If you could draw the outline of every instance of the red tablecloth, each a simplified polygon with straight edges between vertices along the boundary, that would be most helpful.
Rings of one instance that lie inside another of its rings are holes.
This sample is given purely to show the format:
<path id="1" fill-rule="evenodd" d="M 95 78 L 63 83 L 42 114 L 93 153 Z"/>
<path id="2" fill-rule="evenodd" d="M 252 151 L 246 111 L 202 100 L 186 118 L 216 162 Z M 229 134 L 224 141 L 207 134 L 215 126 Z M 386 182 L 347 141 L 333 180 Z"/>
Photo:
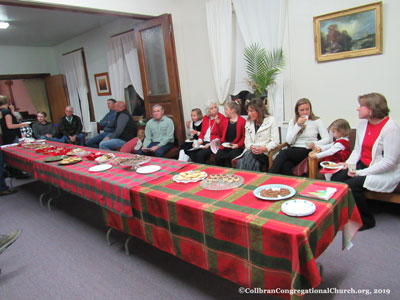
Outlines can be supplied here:
<path id="1" fill-rule="evenodd" d="M 48 163 L 44 162 L 44 159 L 49 156 L 41 153 L 36 153 L 35 150 L 22 148 L 23 147 L 3 147 L 5 161 L 9 164 L 18 168 L 34 174 L 34 177 L 42 181 L 56 186 L 94 202 L 117 214 L 125 216 L 132 216 L 132 209 L 130 193 L 130 189 L 146 182 L 180 169 L 188 163 L 154 157 L 146 165 L 154 164 L 162 166 L 160 171 L 149 174 L 139 174 L 127 168 L 119 166 L 114 166 L 110 170 L 102 172 L 89 172 L 88 169 L 98 163 L 88 160 L 85 157 L 80 163 L 69 165 L 60 165 L 56 162 Z M 76 148 L 76 146 L 57 143 L 49 143 L 59 147 Z M 84 147 L 79 147 L 91 152 L 98 152 L 98 150 Z M 119 153 L 114 152 L 116 156 L 128 156 L 131 154 Z M 100 151 L 105 153 L 108 151 Z"/>
<path id="2" fill-rule="evenodd" d="M 294 187 L 298 193 L 315 181 L 295 177 L 271 176 L 265 174 L 203 165 L 191 164 L 178 171 L 197 170 L 201 169 L 210 174 L 220 174 L 229 173 L 239 175 L 245 178 L 245 184 L 238 188 L 221 191 L 206 190 L 200 187 L 200 183 L 177 183 L 172 180 L 174 173 L 169 174 L 131 189 L 134 218 L 123 218 L 108 211 L 104 211 L 107 225 L 140 238 L 157 247 L 191 263 L 231 280 L 242 286 L 266 288 L 302 289 L 319 286 L 321 280 L 315 260 L 328 246 L 333 240 L 336 234 L 349 221 L 355 224 L 352 234 L 361 226 L 361 220 L 352 195 L 345 184 L 320 181 L 322 185 L 338 188 L 336 194 L 328 201 L 299 197 L 313 202 L 316 206 L 316 212 L 311 216 L 300 218 L 285 216 L 279 208 L 284 201 L 261 201 L 252 194 L 255 188 L 264 184 L 285 184 Z M 287 295 L 280 295 L 292 299 L 301 298 L 301 295 Z"/>

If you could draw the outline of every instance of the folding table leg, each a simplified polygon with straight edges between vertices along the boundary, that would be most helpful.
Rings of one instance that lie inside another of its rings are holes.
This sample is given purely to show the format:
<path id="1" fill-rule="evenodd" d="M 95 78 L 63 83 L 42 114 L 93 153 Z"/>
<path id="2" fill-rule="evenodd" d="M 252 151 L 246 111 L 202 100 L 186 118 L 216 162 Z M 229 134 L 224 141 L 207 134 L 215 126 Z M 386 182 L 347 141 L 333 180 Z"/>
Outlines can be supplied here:
<path id="1" fill-rule="evenodd" d="M 49 199 L 48 204 L 47 202 L 48 210 L 50 211 L 52 210 L 51 205 L 51 204 L 53 201 L 61 196 L 61 190 L 58 188 L 56 188 L 56 195 L 55 195 Z"/>
<path id="2" fill-rule="evenodd" d="M 110 236 L 111 232 L 113 229 L 114 228 L 109 227 L 108 231 L 107 229 L 106 238 L 108 246 L 111 246 Z"/>
<path id="3" fill-rule="evenodd" d="M 128 257 L 130 255 L 129 248 L 129 243 L 132 238 L 132 236 L 129 236 L 125 241 L 124 245 L 125 247 L 125 252 Z"/>
<path id="4" fill-rule="evenodd" d="M 40 206 L 43 206 L 43 202 L 44 198 L 50 196 L 52 192 L 52 186 L 50 185 L 48 185 L 48 190 L 49 188 L 48 192 L 45 192 L 40 195 L 39 200 Z"/>

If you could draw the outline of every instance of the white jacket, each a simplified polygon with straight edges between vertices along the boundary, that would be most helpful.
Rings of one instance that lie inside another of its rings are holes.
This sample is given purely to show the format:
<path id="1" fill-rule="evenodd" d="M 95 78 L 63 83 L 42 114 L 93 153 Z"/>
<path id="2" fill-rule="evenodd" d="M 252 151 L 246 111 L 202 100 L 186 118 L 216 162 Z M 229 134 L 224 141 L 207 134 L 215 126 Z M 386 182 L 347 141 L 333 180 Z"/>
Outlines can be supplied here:
<path id="1" fill-rule="evenodd" d="M 370 191 L 385 192 L 390 193 L 396 188 L 400 181 L 400 128 L 398 124 L 390 118 L 382 129 L 372 148 L 372 160 L 369 167 L 361 170 L 357 170 L 356 173 L 359 176 L 367 176 L 363 186 Z M 346 163 L 355 164 L 361 159 L 361 155 L 363 140 L 365 136 L 368 120 L 362 120 L 357 127 L 355 146 L 351 154 Z"/>
<path id="2" fill-rule="evenodd" d="M 306 143 L 307 141 L 314 142 L 315 146 L 320 146 L 328 144 L 332 141 L 331 137 L 328 132 L 326 127 L 321 119 L 314 120 L 308 120 L 305 130 L 299 135 L 297 135 L 301 128 L 293 119 L 289 123 L 286 138 L 286 142 L 293 147 L 307 148 Z M 319 134 L 322 139 L 318 140 L 318 134 Z"/>
<path id="3" fill-rule="evenodd" d="M 240 156 L 234 159 L 242 157 L 246 151 L 250 150 L 250 146 L 262 146 L 267 148 L 267 152 L 263 153 L 268 156 L 268 152 L 278 146 L 280 142 L 279 137 L 279 133 L 277 124 L 273 116 L 268 116 L 264 118 L 263 122 L 256 133 L 255 130 L 254 122 L 249 119 L 247 119 L 245 126 L 245 149 Z"/>

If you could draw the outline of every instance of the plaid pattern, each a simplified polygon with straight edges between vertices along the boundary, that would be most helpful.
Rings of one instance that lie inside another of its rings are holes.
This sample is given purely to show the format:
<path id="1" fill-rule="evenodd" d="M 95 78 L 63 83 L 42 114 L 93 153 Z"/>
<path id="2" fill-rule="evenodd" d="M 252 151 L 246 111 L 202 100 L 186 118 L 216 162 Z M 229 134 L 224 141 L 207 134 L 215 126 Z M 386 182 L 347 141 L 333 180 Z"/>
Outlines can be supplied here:
<path id="1" fill-rule="evenodd" d="M 34 177 L 42 181 L 53 185 L 75 194 L 83 198 L 96 203 L 119 215 L 128 217 L 133 215 L 131 202 L 130 191 L 131 188 L 172 172 L 178 170 L 187 164 L 179 161 L 153 157 L 148 164 L 156 164 L 162 167 L 160 171 L 149 174 L 139 174 L 126 168 L 115 166 L 109 171 L 103 172 L 89 172 L 88 169 L 93 166 L 97 165 L 97 163 L 83 158 L 82 162 L 71 165 L 60 165 L 56 162 L 52 163 L 45 163 L 44 160 L 48 156 L 31 149 L 25 149 L 21 147 L 7 147 L 5 151 L 5 160 L 15 167 L 34 174 Z M 77 147 L 59 143 L 50 143 L 57 146 L 72 149 Z M 115 153 L 114 155 L 123 157 L 130 156 L 130 154 Z M 99 152 L 90 148 L 81 147 L 88 151 Z M 107 153 L 107 151 L 101 151 L 100 152 Z"/>
<path id="2" fill-rule="evenodd" d="M 31 127 L 29 126 L 24 126 L 26 127 L 21 127 L 20 130 L 21 136 L 24 137 L 29 138 L 33 136 L 33 131 Z"/>
<path id="3" fill-rule="evenodd" d="M 321 280 L 315 260 L 328 246 L 333 240 L 336 234 L 348 221 L 355 222 L 358 228 L 362 223 L 352 195 L 344 184 L 321 181 L 321 184 L 337 188 L 335 195 L 328 201 L 296 196 L 313 202 L 317 209 L 313 215 L 301 218 L 289 217 L 281 212 L 280 207 L 284 201 L 262 201 L 253 196 L 253 190 L 260 185 L 277 183 L 292 186 L 299 192 L 315 181 L 295 177 L 273 176 L 260 173 L 194 164 L 190 164 L 178 171 L 203 170 L 210 174 L 236 174 L 245 178 L 245 184 L 235 189 L 220 191 L 203 190 L 199 182 L 185 184 L 173 182 L 172 178 L 177 172 L 159 178 L 136 187 L 131 190 L 134 218 L 123 218 L 107 210 L 103 211 L 107 225 L 140 238 L 157 247 L 193 264 L 247 287 L 301 289 L 318 286 Z M 279 295 L 288 299 L 300 299 L 302 295 Z"/>

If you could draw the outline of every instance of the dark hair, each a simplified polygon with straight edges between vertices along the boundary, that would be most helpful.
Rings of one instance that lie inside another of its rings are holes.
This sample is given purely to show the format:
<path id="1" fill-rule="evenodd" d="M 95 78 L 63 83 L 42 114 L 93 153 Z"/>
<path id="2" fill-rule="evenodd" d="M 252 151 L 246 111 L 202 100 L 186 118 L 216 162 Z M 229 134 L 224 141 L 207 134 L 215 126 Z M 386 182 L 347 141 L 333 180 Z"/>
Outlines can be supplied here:
<path id="1" fill-rule="evenodd" d="M 306 98 L 301 98 L 296 102 L 295 109 L 295 124 L 300 116 L 298 110 L 299 106 L 306 104 L 308 104 L 310 107 L 310 115 L 309 119 L 311 120 L 315 120 L 319 118 L 320 117 L 315 116 L 312 110 L 312 106 L 310 100 Z"/>
<path id="2" fill-rule="evenodd" d="M 262 122 L 265 116 L 268 116 L 266 105 L 265 105 L 263 100 L 259 98 L 252 98 L 251 100 L 247 102 L 246 107 L 247 111 L 249 107 L 251 107 L 257 112 L 258 116 L 258 120 Z"/>
<path id="3" fill-rule="evenodd" d="M 233 101 L 231 101 L 225 104 L 226 106 L 227 107 L 231 109 L 235 110 L 236 114 L 239 115 L 240 115 L 240 106 L 237 102 Z"/>
<path id="4" fill-rule="evenodd" d="M 43 115 L 45 116 L 43 117 L 47 117 L 47 113 L 43 111 L 40 111 L 36 114 L 40 114 L 39 113 Z"/>
<path id="5" fill-rule="evenodd" d="M 368 94 L 362 95 L 358 97 L 358 102 L 359 100 L 360 105 L 364 105 L 368 107 L 371 111 L 371 113 L 370 117 L 373 118 L 382 119 L 387 116 L 388 116 L 390 111 L 387 105 L 387 103 L 386 99 L 382 94 L 376 93 L 370 93 Z"/>
<path id="6" fill-rule="evenodd" d="M 334 129 L 342 133 L 344 137 L 349 135 L 351 129 L 349 124 L 347 120 L 343 119 L 337 119 L 330 124 L 328 128 L 329 130 Z"/>
<path id="7" fill-rule="evenodd" d="M 111 98 L 107 99 L 107 101 L 111 101 L 115 104 L 117 101 L 115 99 Z"/>
<path id="8" fill-rule="evenodd" d="M 196 113 L 200 120 L 201 119 L 203 118 L 203 115 L 201 109 L 197 108 L 192 109 L 192 112 L 196 112 Z"/>

